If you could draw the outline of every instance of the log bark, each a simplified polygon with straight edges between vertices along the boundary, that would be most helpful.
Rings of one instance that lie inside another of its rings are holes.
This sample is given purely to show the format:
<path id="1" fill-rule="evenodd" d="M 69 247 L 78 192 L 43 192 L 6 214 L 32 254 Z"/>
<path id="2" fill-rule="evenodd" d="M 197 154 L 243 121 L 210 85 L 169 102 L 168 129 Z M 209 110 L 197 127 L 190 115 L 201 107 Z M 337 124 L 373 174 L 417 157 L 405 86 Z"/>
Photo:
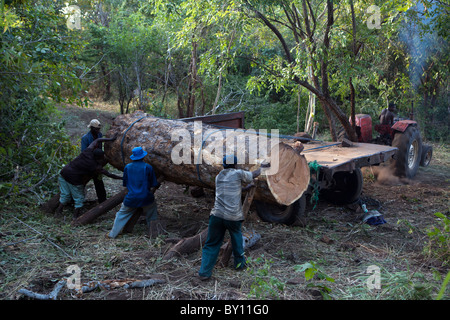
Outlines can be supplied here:
<path id="1" fill-rule="evenodd" d="M 139 146 L 144 148 L 149 154 L 143 160 L 151 164 L 158 176 L 163 176 L 165 180 L 180 184 L 215 189 L 215 177 L 223 169 L 221 156 L 225 155 L 227 142 L 233 142 L 239 134 L 244 133 L 242 129 L 228 130 L 220 129 L 211 125 L 203 124 L 199 127 L 198 123 L 162 119 L 156 118 L 142 112 L 117 116 L 106 136 L 118 135 L 116 140 L 105 145 L 105 154 L 110 164 L 116 168 L 123 171 L 125 165 L 131 162 L 132 149 Z M 258 163 L 279 161 L 278 170 L 276 174 L 267 175 L 263 174 L 255 182 L 256 186 L 255 199 L 260 201 L 290 205 L 300 198 L 309 185 L 309 168 L 305 157 L 297 153 L 289 146 L 283 143 L 276 144 L 276 139 L 267 139 L 267 145 L 271 147 L 266 156 L 258 159 Z M 240 164 L 241 168 L 252 171 L 258 168 L 259 164 L 248 163 Z M 247 135 L 245 155 L 249 160 L 248 147 L 252 142 Z M 173 154 L 183 156 L 184 161 L 180 163 L 173 160 Z M 189 150 L 180 147 L 184 138 L 189 144 Z M 179 132 L 188 132 L 180 138 Z"/>
<path id="2" fill-rule="evenodd" d="M 103 202 L 85 213 L 73 221 L 71 222 L 72 226 L 77 226 L 84 225 L 90 223 L 100 216 L 112 209 L 123 202 L 123 200 L 128 192 L 126 188 L 121 191 L 112 197 Z"/>

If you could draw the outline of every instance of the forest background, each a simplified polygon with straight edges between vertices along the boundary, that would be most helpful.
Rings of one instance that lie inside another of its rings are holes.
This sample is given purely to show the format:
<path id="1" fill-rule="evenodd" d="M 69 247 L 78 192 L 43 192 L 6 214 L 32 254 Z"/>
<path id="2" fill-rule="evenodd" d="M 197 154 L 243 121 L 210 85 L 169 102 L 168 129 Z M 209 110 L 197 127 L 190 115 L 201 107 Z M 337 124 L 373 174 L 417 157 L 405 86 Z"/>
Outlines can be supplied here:
<path id="1" fill-rule="evenodd" d="M 0 1 L 1 54 L 0 63 L 0 153 L 2 165 L 0 171 L 0 194 L 11 194 L 26 190 L 55 173 L 63 162 L 72 157 L 75 151 L 62 131 L 64 124 L 54 118 L 56 106 L 62 103 L 74 103 L 87 107 L 95 101 L 113 104 L 121 114 L 140 109 L 159 117 L 180 118 L 245 110 L 246 128 L 279 129 L 283 135 L 305 130 L 309 101 L 315 101 L 314 121 L 319 122 L 319 132 L 329 134 L 331 141 L 336 139 L 336 128 L 344 127 L 351 138 L 354 132 L 348 120 L 353 113 L 367 113 L 376 121 L 380 112 L 391 102 L 396 103 L 399 115 L 408 118 L 412 112 L 419 123 L 424 140 L 447 142 L 449 137 L 449 55 L 448 34 L 449 26 L 448 3 L 441 1 L 330 1 L 159 1 L 124 1 L 120 0 L 67 2 L 50 0 L 34 1 Z M 18 167 L 22 171 L 18 180 Z"/>

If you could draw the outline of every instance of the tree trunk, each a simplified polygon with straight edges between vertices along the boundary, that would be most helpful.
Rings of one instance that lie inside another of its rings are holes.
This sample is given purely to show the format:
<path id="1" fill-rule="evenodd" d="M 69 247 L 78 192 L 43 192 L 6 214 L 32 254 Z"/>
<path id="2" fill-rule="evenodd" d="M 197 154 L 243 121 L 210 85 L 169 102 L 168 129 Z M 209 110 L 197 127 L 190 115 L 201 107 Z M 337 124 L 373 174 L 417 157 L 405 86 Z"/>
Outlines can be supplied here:
<path id="1" fill-rule="evenodd" d="M 351 113 L 351 121 L 352 129 L 355 130 L 356 130 L 355 105 L 355 90 L 352 81 L 352 77 L 349 78 L 350 93 L 350 97 Z"/>
<path id="2" fill-rule="evenodd" d="M 187 108 L 186 115 L 188 117 L 193 117 L 195 108 L 195 93 L 197 86 L 197 42 L 193 41 L 192 46 L 192 52 L 190 70 L 189 90 L 189 95 Z"/>
<path id="3" fill-rule="evenodd" d="M 267 139 L 266 135 L 257 136 L 253 133 L 242 130 L 222 130 L 212 126 L 195 122 L 188 122 L 155 118 L 142 112 L 126 115 L 121 115 L 116 118 L 106 136 L 118 135 L 116 140 L 105 145 L 105 154 L 110 164 L 119 170 L 123 170 L 126 164 L 131 162 L 130 156 L 133 148 L 140 146 L 149 153 L 143 160 L 152 165 L 157 176 L 163 176 L 165 180 L 180 184 L 203 187 L 211 189 L 215 189 L 215 178 L 222 169 L 222 157 L 226 152 L 226 144 L 235 148 L 239 161 L 239 152 L 244 151 L 247 158 L 245 163 L 238 165 L 242 168 L 251 171 L 258 169 L 259 165 L 248 162 L 250 145 L 254 148 L 258 147 L 259 154 L 266 151 L 266 157 L 256 159 L 258 163 L 264 162 L 271 162 L 271 167 L 269 171 L 259 177 L 255 182 L 256 188 L 255 199 L 261 201 L 289 205 L 299 199 L 307 188 L 309 183 L 309 168 L 305 157 L 296 153 L 291 147 L 283 143 L 278 143 L 277 139 Z M 233 142 L 240 139 L 245 139 L 246 145 L 233 146 Z M 263 147 L 265 142 L 271 148 L 267 151 Z"/>

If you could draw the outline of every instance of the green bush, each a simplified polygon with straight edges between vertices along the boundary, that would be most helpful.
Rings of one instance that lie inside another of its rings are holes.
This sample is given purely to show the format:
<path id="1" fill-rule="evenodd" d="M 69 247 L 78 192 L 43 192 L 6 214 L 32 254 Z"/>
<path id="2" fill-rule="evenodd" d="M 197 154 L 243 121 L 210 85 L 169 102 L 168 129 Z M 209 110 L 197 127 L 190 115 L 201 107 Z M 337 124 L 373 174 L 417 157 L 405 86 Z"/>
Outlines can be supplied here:
<path id="1" fill-rule="evenodd" d="M 428 242 L 424 248 L 424 253 L 428 256 L 436 259 L 440 261 L 445 265 L 448 265 L 450 258 L 450 219 L 445 215 L 439 212 L 434 215 L 438 218 L 438 226 L 433 226 L 427 230 Z"/>

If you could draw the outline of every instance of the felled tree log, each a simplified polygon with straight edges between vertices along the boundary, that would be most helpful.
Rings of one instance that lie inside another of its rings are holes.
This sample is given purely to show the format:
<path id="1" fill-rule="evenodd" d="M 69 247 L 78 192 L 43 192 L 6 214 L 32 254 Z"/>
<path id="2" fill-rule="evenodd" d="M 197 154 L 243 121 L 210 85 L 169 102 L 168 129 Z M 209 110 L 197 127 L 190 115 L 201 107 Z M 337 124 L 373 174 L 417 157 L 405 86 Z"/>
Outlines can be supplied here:
<path id="1" fill-rule="evenodd" d="M 169 120 L 156 118 L 142 112 L 117 116 L 106 136 L 118 135 L 116 140 L 105 145 L 105 154 L 110 164 L 116 168 L 123 171 L 125 165 L 132 161 L 130 157 L 133 148 L 140 146 L 149 153 L 143 160 L 151 164 L 158 176 L 162 175 L 168 181 L 180 184 L 202 187 L 211 189 L 215 189 L 215 177 L 223 169 L 221 156 L 225 154 L 227 142 L 233 142 L 237 135 L 242 134 L 243 130 L 222 130 L 209 125 L 177 120 Z M 277 144 L 275 139 L 266 139 L 266 144 L 271 146 L 264 158 L 259 158 L 258 162 L 271 162 L 271 166 L 277 161 L 279 170 L 275 174 L 263 175 L 255 182 L 256 188 L 254 199 L 260 201 L 290 205 L 300 198 L 309 185 L 309 169 L 306 159 L 289 146 L 283 143 Z M 247 170 L 256 170 L 260 165 L 247 162 L 239 166 Z M 252 140 L 247 136 L 246 147 L 258 142 L 258 148 L 263 145 L 259 140 Z M 183 156 L 183 162 L 174 160 L 174 154 Z M 188 150 L 179 147 L 183 141 L 190 146 Z M 223 152 L 217 152 L 221 147 Z M 247 150 L 245 157 L 249 158 Z"/>
<path id="2" fill-rule="evenodd" d="M 72 226 L 78 226 L 87 224 L 93 221 L 97 218 L 115 207 L 123 202 L 123 200 L 128 192 L 126 188 L 121 191 L 112 197 L 86 212 L 73 221 L 71 222 Z"/>

